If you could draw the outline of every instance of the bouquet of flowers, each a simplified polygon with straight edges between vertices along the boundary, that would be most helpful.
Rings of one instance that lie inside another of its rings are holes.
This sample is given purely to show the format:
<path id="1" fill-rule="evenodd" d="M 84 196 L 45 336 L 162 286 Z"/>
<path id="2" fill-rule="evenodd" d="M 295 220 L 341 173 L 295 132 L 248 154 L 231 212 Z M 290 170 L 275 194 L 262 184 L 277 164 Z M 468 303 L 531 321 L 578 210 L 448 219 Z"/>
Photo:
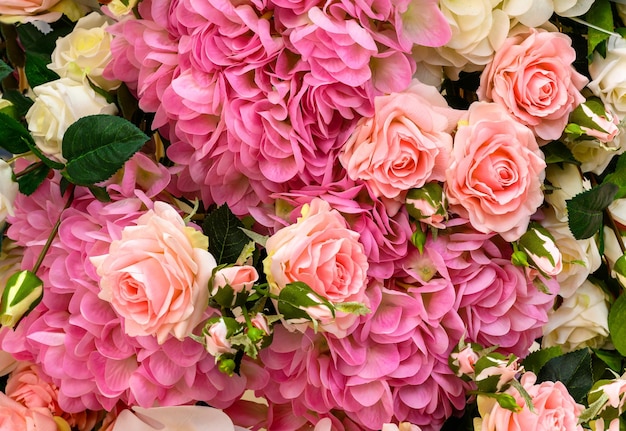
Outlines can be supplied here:
<path id="1" fill-rule="evenodd" d="M 326 0 L 108 0 L 13 0 L 0 4 L 0 376 L 0 429 L 101 431 L 138 430 L 495 430 L 619 430 L 626 427 L 626 295 L 626 141 L 626 4 L 607 0 Z"/>

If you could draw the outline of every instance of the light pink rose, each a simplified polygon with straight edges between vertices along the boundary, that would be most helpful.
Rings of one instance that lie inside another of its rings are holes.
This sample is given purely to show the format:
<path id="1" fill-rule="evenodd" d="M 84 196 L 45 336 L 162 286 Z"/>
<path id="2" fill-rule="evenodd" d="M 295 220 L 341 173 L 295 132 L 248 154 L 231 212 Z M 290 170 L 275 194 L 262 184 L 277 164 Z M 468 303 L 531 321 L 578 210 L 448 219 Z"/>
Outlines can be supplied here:
<path id="1" fill-rule="evenodd" d="M 205 337 L 206 349 L 212 356 L 217 357 L 226 353 L 235 354 L 236 350 L 232 347 L 227 335 L 228 330 L 224 320 L 220 320 L 215 323 L 209 328 Z"/>
<path id="2" fill-rule="evenodd" d="M 478 396 L 478 406 L 482 419 L 481 427 L 475 427 L 476 430 L 487 431 L 517 431 L 522 430 L 545 431 L 583 431 L 582 425 L 578 425 L 578 419 L 584 409 L 582 405 L 576 403 L 562 383 L 548 381 L 536 384 L 536 376 L 530 372 L 526 372 L 521 379 L 521 383 L 531 397 L 535 411 L 532 413 L 517 390 L 511 387 L 506 392 L 514 397 L 521 408 L 520 412 L 513 412 L 500 406 L 496 401 L 482 396 Z"/>
<path id="3" fill-rule="evenodd" d="M 109 302 L 115 310 L 124 320 L 126 333 L 131 336 L 155 335 L 160 344 L 164 343 L 170 333 L 182 341 L 202 319 L 208 303 L 208 282 L 217 262 L 208 251 L 208 239 L 200 232 L 186 225 L 174 208 L 163 202 L 155 202 L 154 209 L 147 212 L 138 219 L 135 226 L 126 227 L 122 232 L 122 238 L 111 243 L 108 254 L 91 259 L 101 277 L 99 297 Z"/>
<path id="4" fill-rule="evenodd" d="M 45 408 L 28 408 L 4 394 L 0 391 L 0 430 L 40 431 L 57 431 L 57 426 L 50 411 Z"/>
<path id="5" fill-rule="evenodd" d="M 376 97 L 374 117 L 360 120 L 356 129 L 346 143 L 339 160 L 353 180 L 361 179 L 367 183 L 375 196 L 396 199 L 410 189 L 424 186 L 427 182 L 444 180 L 452 145 L 451 133 L 461 114 L 450 108 L 444 98 L 434 87 L 426 85 L 414 80 L 412 86 L 404 92 Z"/>
<path id="6" fill-rule="evenodd" d="M 452 353 L 451 357 L 453 360 L 453 365 L 458 366 L 457 376 L 470 375 L 474 373 L 475 369 L 475 364 L 479 357 L 477 353 L 472 349 L 471 345 L 468 345 L 462 350 L 457 353 Z"/>
<path id="7" fill-rule="evenodd" d="M 352 301 L 362 302 L 365 297 L 368 263 L 363 246 L 359 241 L 359 234 L 347 228 L 346 221 L 338 211 L 332 210 L 326 201 L 317 198 L 302 208 L 302 217 L 294 224 L 281 229 L 268 239 L 266 246 L 268 256 L 264 261 L 264 269 L 272 293 L 277 294 L 289 283 L 299 281 L 306 283 L 312 290 L 332 303 L 339 303 Z M 340 336 L 344 335 L 347 328 L 354 320 L 356 316 L 338 311 L 334 324 L 329 323 L 323 328 Z"/>
<path id="8" fill-rule="evenodd" d="M 579 104 L 586 100 L 579 91 L 588 83 L 587 78 L 576 72 L 572 65 L 577 55 L 571 44 L 571 39 L 565 34 L 531 28 L 526 32 L 515 34 L 508 38 L 496 53 L 492 62 L 488 64 L 481 76 L 478 96 L 480 101 L 493 101 L 505 107 L 519 121 L 531 128 L 538 137 L 544 140 L 554 140 L 560 137 L 567 123 L 570 112 Z"/>
<path id="9" fill-rule="evenodd" d="M 168 407 L 156 407 L 148 408 L 134 407 L 130 410 L 122 410 L 117 418 L 113 427 L 113 431 L 154 431 L 158 430 L 167 431 L 226 431 L 243 430 L 243 428 L 235 427 L 230 419 L 223 411 L 204 406 L 170 406 Z"/>
<path id="10" fill-rule="evenodd" d="M 517 240 L 526 231 L 530 217 L 543 202 L 542 183 L 545 173 L 546 164 L 533 133 L 505 112 L 503 107 L 494 103 L 476 102 L 471 105 L 463 122 L 459 127 L 455 136 L 451 163 L 446 173 L 446 191 L 449 199 L 450 209 L 467 218 L 475 229 L 484 233 L 497 232 L 508 241 Z"/>
<path id="11" fill-rule="evenodd" d="M 212 294 L 216 294 L 217 290 L 227 285 L 231 287 L 236 294 L 245 291 L 250 291 L 255 282 L 258 280 L 259 276 L 255 268 L 248 265 L 244 265 L 242 266 L 235 266 L 222 268 L 215 273 L 213 279 L 213 283 Z"/>
<path id="12" fill-rule="evenodd" d="M 5 392 L 8 396 L 29 408 L 35 408 L 39 407 L 48 409 L 52 412 L 56 412 L 60 411 L 57 400 L 58 396 L 58 389 L 50 382 L 41 378 L 39 366 L 28 362 L 20 362 L 17 367 L 10 375 L 6 385 Z"/>

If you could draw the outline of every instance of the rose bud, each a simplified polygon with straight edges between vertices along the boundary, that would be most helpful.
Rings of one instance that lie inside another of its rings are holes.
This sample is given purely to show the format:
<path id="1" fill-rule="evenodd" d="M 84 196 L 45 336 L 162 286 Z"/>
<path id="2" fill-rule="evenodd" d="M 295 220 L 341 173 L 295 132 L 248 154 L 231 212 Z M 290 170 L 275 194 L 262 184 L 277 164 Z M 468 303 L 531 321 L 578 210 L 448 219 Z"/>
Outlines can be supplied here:
<path id="1" fill-rule="evenodd" d="M 2 295 L 0 303 L 0 324 L 5 327 L 15 327 L 19 320 L 29 313 L 41 300 L 43 296 L 43 281 L 32 272 L 25 270 L 13 275 L 8 279 Z"/>
<path id="2" fill-rule="evenodd" d="M 519 240 L 519 249 L 528 255 L 529 264 L 545 274 L 551 276 L 558 275 L 562 269 L 562 256 L 551 234 L 544 228 L 537 224 L 533 223 L 530 228 Z"/>

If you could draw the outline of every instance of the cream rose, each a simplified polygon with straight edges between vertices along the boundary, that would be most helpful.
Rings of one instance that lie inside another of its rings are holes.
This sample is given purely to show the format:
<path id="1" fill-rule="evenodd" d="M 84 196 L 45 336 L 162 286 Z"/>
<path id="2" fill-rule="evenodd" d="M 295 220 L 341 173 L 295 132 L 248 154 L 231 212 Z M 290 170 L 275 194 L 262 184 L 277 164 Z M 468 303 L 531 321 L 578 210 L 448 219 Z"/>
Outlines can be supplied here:
<path id="1" fill-rule="evenodd" d="M 18 184 L 13 179 L 13 172 L 11 166 L 4 160 L 0 159 L 0 231 L 3 227 L 7 216 L 13 215 L 13 204 L 18 192 Z"/>
<path id="2" fill-rule="evenodd" d="M 477 92 L 480 101 L 493 101 L 505 107 L 518 121 L 532 129 L 537 136 L 544 140 L 556 140 L 562 135 L 570 114 L 575 107 L 586 100 L 579 91 L 587 84 L 587 79 L 573 69 L 572 64 L 577 55 L 571 44 L 571 39 L 565 34 L 531 28 L 526 31 L 514 33 L 507 39 L 496 53 L 491 63 L 487 65 L 480 78 L 480 85 Z"/>
<path id="3" fill-rule="evenodd" d="M 549 312 L 548 321 L 543 329 L 542 347 L 561 346 L 564 353 L 586 347 L 597 348 L 603 347 L 609 337 L 608 322 L 609 307 L 608 296 L 602 289 L 586 279 L 572 296 L 564 300 L 557 310 Z"/>
<path id="4" fill-rule="evenodd" d="M 391 199 L 401 198 L 409 189 L 422 187 L 429 181 L 442 181 L 445 177 L 445 170 L 452 147 L 452 132 L 461 113 L 451 109 L 443 97 L 434 87 L 426 85 L 414 80 L 411 86 L 404 92 L 381 96 L 375 98 L 375 113 L 373 118 L 364 118 L 358 124 L 355 130 L 344 146 L 340 159 L 349 176 L 354 180 L 361 179 L 369 185 L 375 196 Z"/>
<path id="5" fill-rule="evenodd" d="M 508 241 L 518 240 L 525 231 L 531 216 L 543 202 L 543 193 L 541 189 L 546 165 L 532 132 L 508 115 L 504 108 L 494 103 L 476 102 L 471 105 L 455 136 L 451 163 L 446 172 L 446 190 L 451 210 L 468 219 L 474 228 L 483 233 L 498 232 Z"/>
<path id="6" fill-rule="evenodd" d="M 135 226 L 126 227 L 122 232 L 122 238 L 111 243 L 108 254 L 91 259 L 101 277 L 99 298 L 110 302 L 115 311 L 124 319 L 124 331 L 131 336 L 155 335 L 161 345 L 171 334 L 182 341 L 201 321 L 208 304 L 209 280 L 217 262 L 208 251 L 208 239 L 200 232 L 186 225 L 174 208 L 163 202 L 154 202 L 154 209 L 147 212 L 138 219 Z"/>
<path id="7" fill-rule="evenodd" d="M 531 6 L 527 11 L 515 17 L 522 23 L 529 27 L 537 27 L 545 23 L 555 13 L 560 16 L 571 17 L 581 16 L 589 10 L 594 0 L 534 0 L 528 2 Z M 508 0 L 504 0 L 504 4 L 508 3 Z"/>
<path id="8" fill-rule="evenodd" d="M 133 8 L 136 6 L 139 0 L 128 0 L 124 1 L 120 0 L 113 0 L 105 6 L 114 17 L 120 18 L 131 13 Z"/>
<path id="9" fill-rule="evenodd" d="M 604 57 L 595 51 L 592 61 L 589 65 L 589 72 L 592 79 L 588 86 L 596 96 L 600 97 L 605 104 L 608 104 L 617 115 L 621 121 L 626 117 L 626 76 L 623 72 L 626 67 L 626 40 L 620 36 L 611 35 L 607 42 L 606 56 Z"/>
<path id="10" fill-rule="evenodd" d="M 62 78 L 36 87 L 33 90 L 36 96 L 35 102 L 28 111 L 26 115 L 28 126 L 38 148 L 45 154 L 64 162 L 65 160 L 62 155 L 62 139 L 68 127 L 80 118 L 90 115 L 100 114 L 117 115 L 117 107 L 112 103 L 108 103 L 103 96 L 99 95 L 86 83 L 78 82 L 68 78 Z"/>
<path id="11" fill-rule="evenodd" d="M 268 255 L 264 262 L 264 269 L 271 292 L 278 295 L 287 284 L 297 281 L 304 282 L 316 293 L 333 304 L 351 301 L 362 302 L 365 298 L 368 264 L 358 233 L 349 229 L 345 220 L 339 212 L 332 210 L 327 202 L 320 199 L 314 199 L 311 204 L 303 207 L 302 216 L 297 222 L 278 231 L 267 240 L 266 247 Z M 348 326 L 354 322 L 356 316 L 338 311 L 335 321 L 326 320 L 322 322 L 322 328 L 339 336 L 345 335 Z"/>
<path id="12" fill-rule="evenodd" d="M 594 238 L 579 240 L 574 238 L 568 226 L 567 221 L 562 221 L 558 220 L 553 210 L 547 208 L 544 212 L 545 216 L 541 223 L 553 236 L 562 256 L 563 269 L 556 277 L 560 287 L 559 291 L 559 295 L 565 298 L 572 296 L 585 280 L 589 274 L 597 270 L 601 263 L 601 258 L 598 247 Z"/>
<path id="13" fill-rule="evenodd" d="M 576 165 L 566 163 L 561 164 L 551 164 L 546 167 L 546 181 L 550 183 L 555 189 L 545 194 L 545 199 L 554 209 L 556 218 L 560 221 L 567 222 L 568 218 L 566 205 L 566 201 L 578 194 L 591 188 L 590 183 L 582 177 Z"/>
<path id="14" fill-rule="evenodd" d="M 61 77 L 67 77 L 80 82 L 86 77 L 102 88 L 108 91 L 119 87 L 121 81 L 110 81 L 102 77 L 103 71 L 112 58 L 110 46 L 112 35 L 105 30 L 109 24 L 107 17 L 97 12 L 92 13 L 78 20 L 72 32 L 66 36 L 57 39 L 55 48 L 51 57 L 51 63 L 47 66 Z"/>

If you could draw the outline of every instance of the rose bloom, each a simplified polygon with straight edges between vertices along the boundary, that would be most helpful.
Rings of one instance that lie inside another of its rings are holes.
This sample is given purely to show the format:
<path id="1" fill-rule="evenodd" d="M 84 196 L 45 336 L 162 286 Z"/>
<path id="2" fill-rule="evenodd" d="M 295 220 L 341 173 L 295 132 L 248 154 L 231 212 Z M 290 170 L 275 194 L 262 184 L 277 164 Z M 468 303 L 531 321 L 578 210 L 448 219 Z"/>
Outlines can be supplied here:
<path id="1" fill-rule="evenodd" d="M 582 425 L 578 425 L 578 419 L 585 407 L 576 403 L 562 383 L 548 381 L 536 384 L 536 376 L 531 372 L 526 372 L 522 377 L 520 382 L 531 397 L 535 411 L 532 413 L 517 390 L 511 387 L 504 392 L 514 397 L 521 408 L 520 412 L 513 412 L 500 406 L 495 399 L 478 395 L 478 408 L 481 418 L 474 418 L 474 429 L 482 431 L 519 431 L 523 430 L 544 431 L 583 431 Z"/>
<path id="2" fill-rule="evenodd" d="M 41 431 L 57 431 L 57 425 L 52 415 L 48 409 L 44 408 L 28 408 L 4 394 L 0 391 L 0 430 Z"/>
<path id="3" fill-rule="evenodd" d="M 36 97 L 35 101 L 26 114 L 26 119 L 28 123 L 28 127 L 37 146 L 43 153 L 64 162 L 66 162 L 62 155 L 62 140 L 65 132 L 69 126 L 79 119 L 88 115 L 103 114 L 114 115 L 118 112 L 115 105 L 106 101 L 104 97 L 98 94 L 86 83 L 78 82 L 68 78 L 62 78 L 33 88 Z"/>
<path id="4" fill-rule="evenodd" d="M 208 238 L 192 227 L 188 227 L 174 208 L 163 202 L 154 202 L 154 208 L 137 219 L 136 225 L 124 228 L 121 239 L 112 242 L 108 254 L 91 259 L 101 279 L 99 297 L 109 302 L 124 320 L 125 332 L 131 336 L 155 335 L 160 345 L 164 343 L 170 334 L 181 340 L 191 333 L 195 326 L 201 322 L 208 303 L 208 283 L 217 262 L 208 251 Z"/>
<path id="5" fill-rule="evenodd" d="M 559 221 L 556 217 L 555 212 L 551 209 L 546 208 L 544 210 L 544 218 L 541 223 L 552 235 L 561 253 L 562 257 L 563 269 L 556 277 L 559 284 L 559 295 L 564 298 L 571 297 L 583 283 L 589 274 L 595 272 L 599 267 L 601 263 L 601 258 L 595 238 L 591 238 L 580 240 L 575 239 L 569 228 L 567 221 Z"/>
<path id="6" fill-rule="evenodd" d="M 25 21 L 29 21 L 35 19 L 50 22 L 58 20 L 61 16 L 61 12 L 57 10 L 51 11 L 54 9 L 58 9 L 57 5 L 62 0 L 15 0 L 10 2 L 4 1 L 0 4 L 0 21 L 8 22 Z"/>
<path id="7" fill-rule="evenodd" d="M 18 192 L 18 183 L 13 180 L 13 172 L 11 167 L 8 163 L 1 159 L 0 160 L 0 231 L 3 227 L 7 216 L 13 215 L 13 204 Z"/>
<path id="8" fill-rule="evenodd" d="M 567 163 L 558 164 L 554 163 L 547 166 L 546 171 L 546 181 L 550 183 L 555 189 L 545 195 L 545 199 L 554 209 L 556 218 L 560 221 L 567 222 L 568 218 L 566 205 L 566 201 L 572 198 L 576 195 L 591 188 L 591 184 L 583 178 L 577 166 L 573 164 Z"/>
<path id="9" fill-rule="evenodd" d="M 349 229 L 343 216 L 337 211 L 332 209 L 326 201 L 316 198 L 302 208 L 302 215 L 297 222 L 278 231 L 267 240 L 266 247 L 268 255 L 264 262 L 264 269 L 272 293 L 278 295 L 287 284 L 297 281 L 304 282 L 315 292 L 332 303 L 339 303 L 351 301 L 363 302 L 366 285 L 368 264 L 364 249 L 359 240 L 359 234 Z M 338 335 L 342 334 L 357 316 L 342 313 L 338 311 L 336 321 L 323 328 Z"/>
<path id="10" fill-rule="evenodd" d="M 480 85 L 477 92 L 480 101 L 493 101 L 505 107 L 517 120 L 531 128 L 538 137 L 544 140 L 554 140 L 560 137 L 567 123 L 570 114 L 579 103 L 586 101 L 579 91 L 587 84 L 587 79 L 572 68 L 572 63 L 576 58 L 576 53 L 571 44 L 571 40 L 568 36 L 558 32 L 550 32 L 532 28 L 525 32 L 515 32 L 504 43 L 496 53 L 491 63 L 487 65 L 480 78 Z"/>
<path id="11" fill-rule="evenodd" d="M 227 336 L 228 330 L 224 321 L 225 320 L 219 320 L 210 327 L 205 336 L 205 346 L 207 351 L 216 358 L 225 353 L 236 354 L 236 349 L 232 348 L 231 344 Z"/>
<path id="12" fill-rule="evenodd" d="M 587 280 L 571 296 L 566 298 L 556 310 L 549 312 L 548 322 L 543 328 L 542 347 L 561 346 L 564 352 L 572 351 L 586 347 L 597 348 L 603 347 L 609 335 L 608 320 L 609 309 L 608 296 L 600 287 Z"/>
<path id="13" fill-rule="evenodd" d="M 626 40 L 619 36 L 613 35 L 607 40 L 606 57 L 594 52 L 592 60 L 589 64 L 589 72 L 592 79 L 588 86 L 596 96 L 600 97 L 603 102 L 611 107 L 613 111 L 617 114 L 618 118 L 623 119 L 626 115 L 626 75 L 622 72 L 626 66 Z"/>
<path id="14" fill-rule="evenodd" d="M 126 4 L 121 0 L 113 0 L 105 6 L 113 16 L 117 18 L 127 15 L 131 13 L 133 8 L 138 4 L 138 0 L 127 0 Z"/>
<path id="15" fill-rule="evenodd" d="M 376 97 L 374 117 L 360 120 L 356 129 L 345 144 L 340 160 L 353 180 L 361 179 L 368 184 L 376 197 L 396 199 L 409 189 L 421 187 L 430 181 L 443 181 L 445 177 L 445 170 L 452 147 L 451 133 L 461 113 L 450 108 L 444 98 L 434 87 L 426 85 L 414 80 L 410 88 L 404 92 Z"/>
<path id="16" fill-rule="evenodd" d="M 110 46 L 112 35 L 105 30 L 109 25 L 106 17 L 97 12 L 93 12 L 79 20 L 71 33 L 64 37 L 57 39 L 55 48 L 52 54 L 51 63 L 47 66 L 61 77 L 68 77 L 80 82 L 86 77 L 103 89 L 108 91 L 119 87 L 121 81 L 110 81 L 102 77 L 104 69 L 112 58 Z"/>
<path id="17" fill-rule="evenodd" d="M 205 406 L 173 406 L 169 407 L 156 407 L 148 408 L 134 407 L 130 410 L 122 410 L 115 421 L 111 431 L 152 431 L 156 430 L 177 431 L 203 431 L 212 430 L 227 431 L 244 430 L 233 425 L 232 421 L 223 411 Z"/>
<path id="18" fill-rule="evenodd" d="M 446 172 L 446 188 L 451 210 L 468 219 L 475 229 L 483 233 L 498 232 L 507 241 L 517 240 L 526 230 L 530 217 L 543 202 L 543 193 L 541 189 L 546 165 L 533 133 L 506 113 L 501 106 L 493 103 L 475 102 L 470 107 L 455 136 L 451 163 Z"/>

